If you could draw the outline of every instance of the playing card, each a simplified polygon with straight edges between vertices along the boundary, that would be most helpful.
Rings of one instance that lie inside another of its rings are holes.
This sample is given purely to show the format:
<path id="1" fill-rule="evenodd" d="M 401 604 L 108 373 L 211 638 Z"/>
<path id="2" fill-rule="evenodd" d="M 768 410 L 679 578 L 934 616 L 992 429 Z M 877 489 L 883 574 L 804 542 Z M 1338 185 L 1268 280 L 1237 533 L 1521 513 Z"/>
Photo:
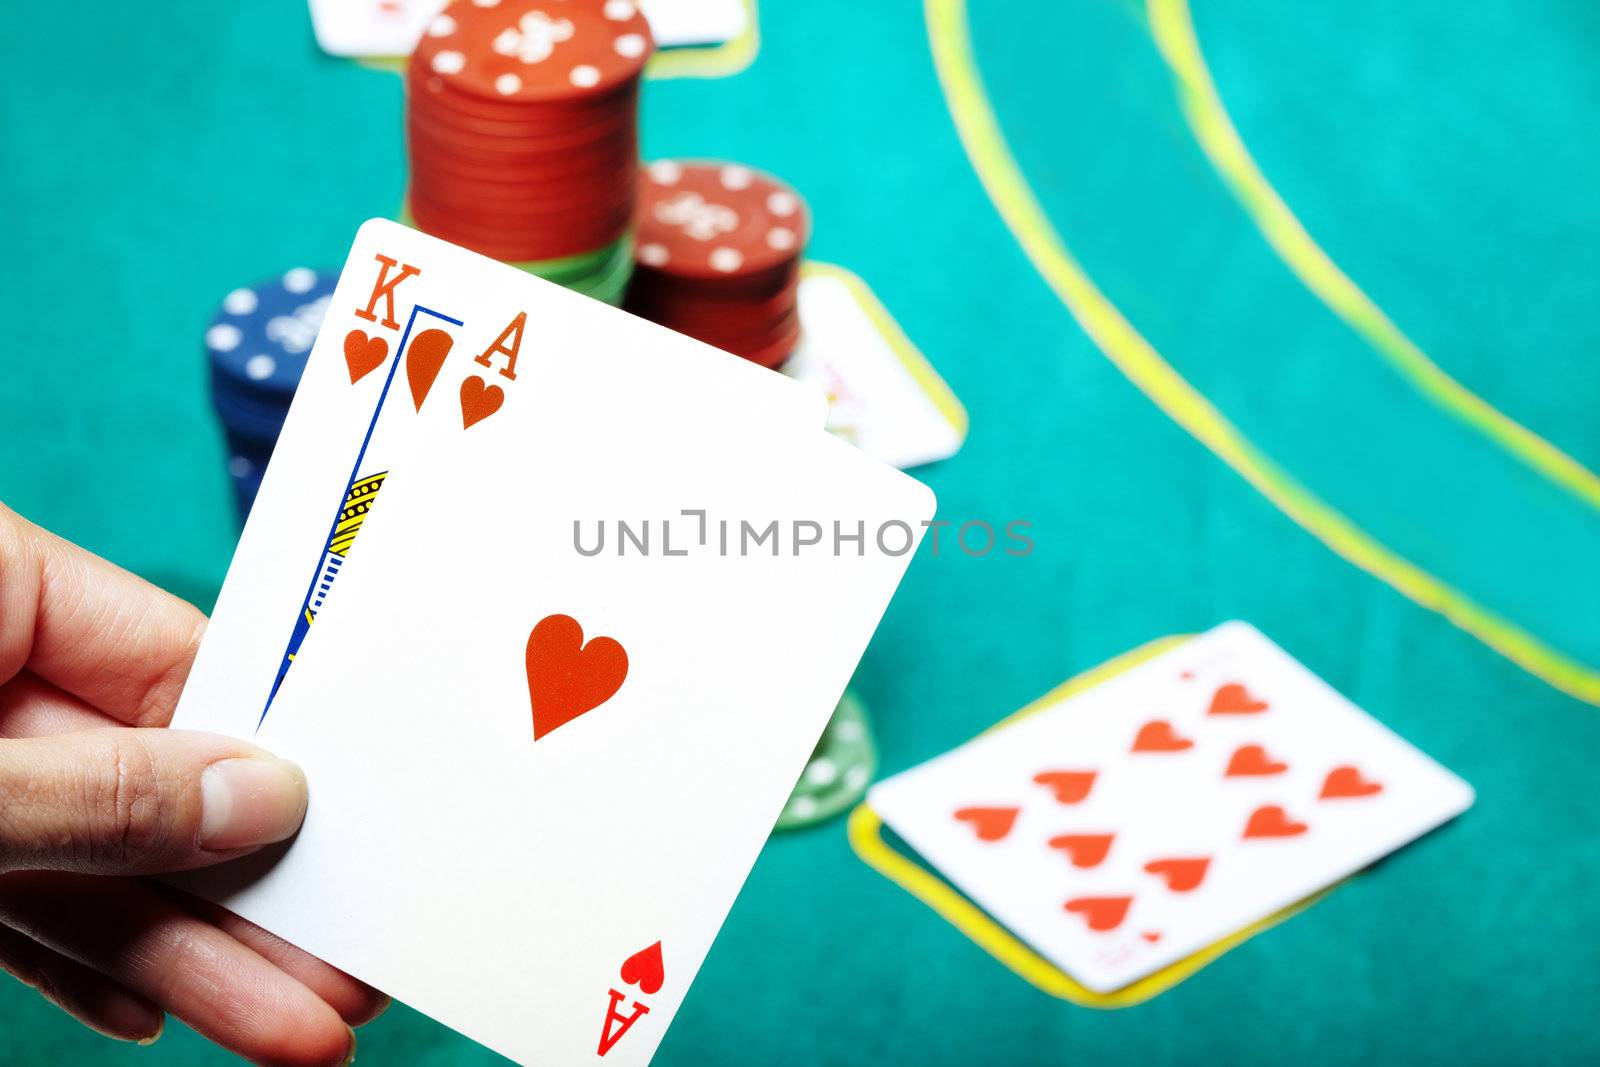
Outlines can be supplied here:
<path id="1" fill-rule="evenodd" d="M 308 0 L 318 46 L 331 55 L 350 57 L 383 57 L 410 56 L 429 21 L 445 7 L 447 0 Z M 742 0 L 643 0 L 638 5 L 644 12 L 658 47 L 720 44 L 737 38 L 748 26 L 748 13 Z"/>
<path id="2" fill-rule="evenodd" d="M 733 40 L 745 32 L 749 21 L 746 3 L 742 0 L 640 0 L 639 5 L 650 25 L 652 33 L 659 47 L 700 46 L 719 44 Z"/>
<path id="3" fill-rule="evenodd" d="M 314 797 L 301 835 L 270 871 L 266 859 L 185 880 L 222 904 L 505 1054 L 526 1063 L 646 1062 L 664 1032 L 865 646 L 933 509 L 930 493 L 917 483 L 824 433 L 758 436 L 758 447 L 710 451 L 637 424 L 629 399 L 597 390 L 541 338 L 540 357 L 518 364 L 518 386 L 540 401 L 483 421 L 472 436 L 451 432 L 442 412 L 426 412 L 418 447 L 395 473 L 304 658 L 286 680 L 259 740 L 306 769 Z M 593 554 L 600 519 L 609 536 Z"/>
<path id="4" fill-rule="evenodd" d="M 1358 709 L 1246 623 L 1230 622 L 1030 717 L 876 785 L 867 800 L 888 826 L 961 891 L 1049 960 L 1095 992 L 1110 992 L 1204 948 L 1334 883 L 1464 811 L 1473 802 L 1472 788 Z"/>
<path id="5" fill-rule="evenodd" d="M 330 55 L 353 57 L 407 56 L 412 52 L 427 23 L 443 9 L 447 0 L 309 0 L 314 33 L 319 46 Z"/>
<path id="6" fill-rule="evenodd" d="M 782 369 L 786 375 L 815 386 L 829 397 L 828 428 L 884 462 L 906 469 L 950 457 L 960 449 L 966 433 L 966 415 L 953 394 L 860 279 L 836 266 L 808 263 L 797 295 L 803 327 L 802 340 Z"/>
<path id="7" fill-rule="evenodd" d="M 559 364 L 604 384 L 609 396 L 649 398 L 630 409 L 637 420 L 653 422 L 664 436 L 754 428 L 801 431 L 817 429 L 825 418 L 825 401 L 818 393 L 751 364 L 492 260 L 383 219 L 362 225 L 338 284 L 216 605 L 207 635 L 176 713 L 174 725 L 248 736 L 262 721 L 325 605 L 339 594 L 344 564 L 361 549 L 359 536 L 370 515 L 382 506 L 386 481 L 420 417 L 435 410 L 451 434 L 472 435 L 519 404 L 529 387 L 517 381 L 519 363 Z"/>

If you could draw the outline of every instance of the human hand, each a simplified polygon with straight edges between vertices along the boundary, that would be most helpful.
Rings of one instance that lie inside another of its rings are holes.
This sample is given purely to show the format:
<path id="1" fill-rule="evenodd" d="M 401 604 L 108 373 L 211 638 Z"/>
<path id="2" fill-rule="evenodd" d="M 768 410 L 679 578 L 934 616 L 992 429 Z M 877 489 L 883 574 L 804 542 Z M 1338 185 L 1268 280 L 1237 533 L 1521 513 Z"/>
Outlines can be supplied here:
<path id="1" fill-rule="evenodd" d="M 306 783 L 298 768 L 246 743 L 214 735 L 166 729 L 204 629 L 205 617 L 190 605 L 25 521 L 0 504 L 0 965 L 88 1025 L 121 1040 L 154 1040 L 168 1011 L 220 1045 L 259 1063 L 293 1065 L 341 1064 L 354 1053 L 353 1027 L 377 1015 L 388 1003 L 381 994 L 235 915 L 141 876 L 220 862 L 292 836 L 305 814 Z"/>

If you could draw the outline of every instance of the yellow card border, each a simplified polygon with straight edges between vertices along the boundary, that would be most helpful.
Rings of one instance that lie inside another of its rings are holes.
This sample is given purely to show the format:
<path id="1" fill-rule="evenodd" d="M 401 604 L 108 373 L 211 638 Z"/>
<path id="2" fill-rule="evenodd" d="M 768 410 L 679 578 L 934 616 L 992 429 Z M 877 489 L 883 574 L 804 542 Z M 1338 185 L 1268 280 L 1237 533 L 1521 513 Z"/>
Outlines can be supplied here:
<path id="1" fill-rule="evenodd" d="M 646 78 L 655 79 L 728 77 L 740 73 L 753 63 L 759 51 L 761 41 L 756 0 L 743 0 L 747 18 L 746 28 L 738 37 L 718 45 L 677 47 L 657 51 L 646 64 Z"/>
<path id="2" fill-rule="evenodd" d="M 865 800 L 852 811 L 847 824 L 847 837 L 859 859 L 912 895 L 1006 967 L 1043 993 L 1084 1007 L 1108 1010 L 1135 1006 L 1179 984 L 1228 951 L 1306 909 L 1344 883 L 1337 883 L 1119 990 L 1101 994 L 1088 989 L 1033 950 L 951 886 L 890 845 L 882 835 L 883 821 Z M 1103 682 L 1189 640 L 1192 635 L 1172 635 L 1149 642 L 1080 674 L 978 734 L 983 735 L 1005 728 Z"/>
<path id="3" fill-rule="evenodd" d="M 940 414 L 958 435 L 960 443 L 964 443 L 969 429 L 969 418 L 965 409 L 950 387 L 911 340 L 864 280 L 844 267 L 822 261 L 806 260 L 801 266 L 802 277 L 825 277 L 834 279 L 844 284 L 854 299 L 905 370 Z"/>

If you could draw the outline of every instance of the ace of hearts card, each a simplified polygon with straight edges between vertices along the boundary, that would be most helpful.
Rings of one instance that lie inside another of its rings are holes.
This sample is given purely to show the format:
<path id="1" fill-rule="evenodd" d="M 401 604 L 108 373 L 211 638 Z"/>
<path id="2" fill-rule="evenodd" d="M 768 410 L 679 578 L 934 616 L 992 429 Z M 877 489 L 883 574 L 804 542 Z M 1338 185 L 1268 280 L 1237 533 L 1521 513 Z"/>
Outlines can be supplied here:
<path id="1" fill-rule="evenodd" d="M 918 856 L 1017 938 L 1093 993 L 1109 994 L 1200 952 L 1315 894 L 1465 811 L 1474 800 L 1470 786 L 1381 725 L 1244 622 L 1230 622 L 1096 685 L 874 786 L 866 803 Z"/>
<path id="2" fill-rule="evenodd" d="M 823 398 L 804 386 L 502 265 L 390 223 L 368 223 L 357 237 L 174 724 L 246 735 L 305 768 L 313 796 L 304 826 L 290 846 L 175 880 L 521 1063 L 645 1063 L 652 1056 L 906 568 L 934 507 L 927 488 L 823 431 Z M 381 483 L 351 523 L 351 490 L 381 473 Z"/>

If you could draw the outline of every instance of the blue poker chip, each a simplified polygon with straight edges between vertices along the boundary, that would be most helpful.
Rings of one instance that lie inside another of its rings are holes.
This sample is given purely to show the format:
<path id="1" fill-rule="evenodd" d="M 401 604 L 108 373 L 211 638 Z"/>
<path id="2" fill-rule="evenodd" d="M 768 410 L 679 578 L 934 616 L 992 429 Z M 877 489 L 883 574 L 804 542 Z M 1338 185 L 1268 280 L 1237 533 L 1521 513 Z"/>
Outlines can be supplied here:
<path id="1" fill-rule="evenodd" d="M 204 336 L 212 373 L 214 398 L 227 397 L 232 401 L 285 410 L 303 372 L 306 361 L 326 313 L 337 278 L 337 273 L 298 267 L 256 285 L 232 290 L 222 301 Z"/>
<path id="2" fill-rule="evenodd" d="M 252 396 L 239 390 L 226 388 L 221 381 L 213 381 L 212 402 L 218 418 L 228 435 L 252 442 L 258 447 L 269 450 L 277 439 L 288 410 L 288 398 L 279 399 L 261 396 Z"/>
<path id="3" fill-rule="evenodd" d="M 230 457 L 228 463 L 228 470 L 233 486 L 236 505 L 241 522 L 246 518 L 259 490 L 266 463 L 265 459 L 234 452 Z"/>
<path id="4" fill-rule="evenodd" d="M 234 459 L 241 459 L 257 472 L 265 468 L 273 450 L 273 442 L 264 440 L 225 429 L 226 445 L 230 459 L 230 473 L 234 473 L 240 465 L 231 462 Z"/>

